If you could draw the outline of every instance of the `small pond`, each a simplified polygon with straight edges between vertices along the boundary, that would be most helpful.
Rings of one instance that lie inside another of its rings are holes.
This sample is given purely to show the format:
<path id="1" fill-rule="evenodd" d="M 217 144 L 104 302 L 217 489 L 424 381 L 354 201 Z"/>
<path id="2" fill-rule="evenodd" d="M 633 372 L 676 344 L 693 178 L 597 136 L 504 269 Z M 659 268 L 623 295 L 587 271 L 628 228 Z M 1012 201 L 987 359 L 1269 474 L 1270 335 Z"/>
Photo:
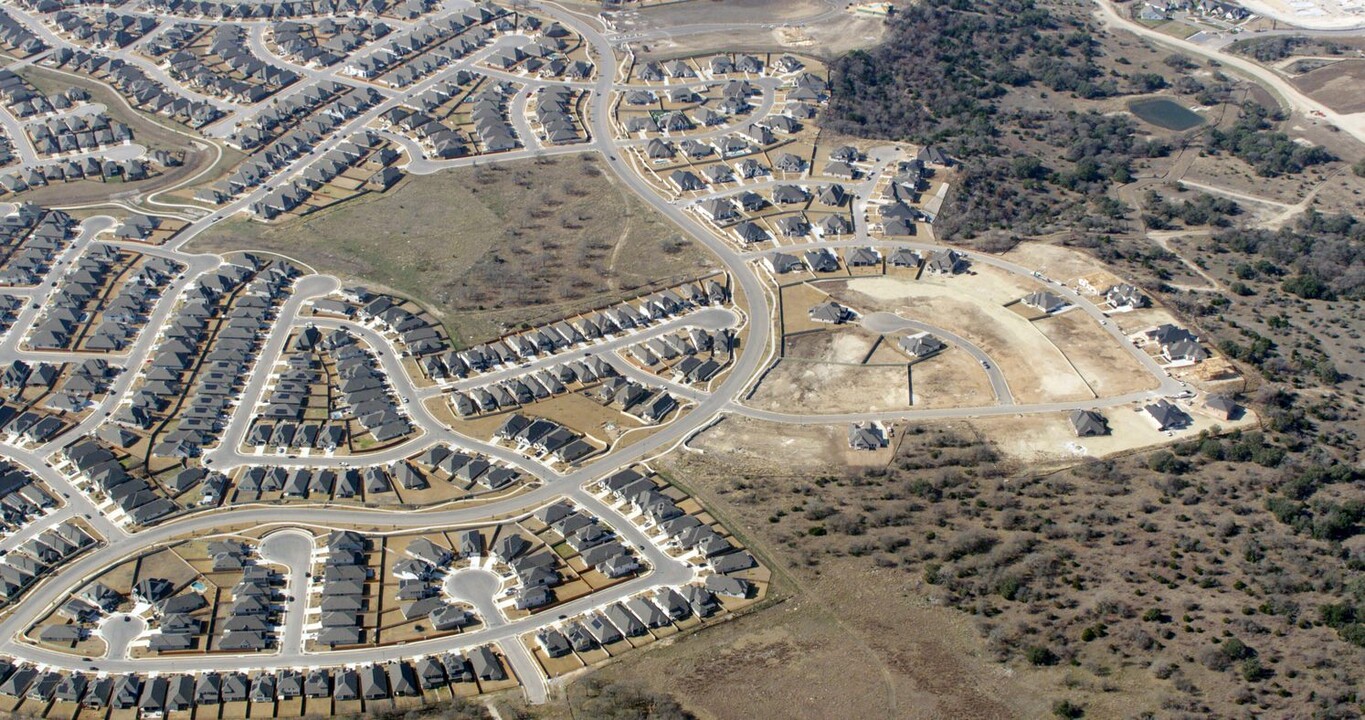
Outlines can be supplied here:
<path id="1" fill-rule="evenodd" d="M 1179 131 L 1187 130 L 1204 123 L 1204 118 L 1180 104 L 1168 98 L 1150 98 L 1131 102 L 1128 107 L 1131 113 L 1146 122 L 1166 130 Z"/>

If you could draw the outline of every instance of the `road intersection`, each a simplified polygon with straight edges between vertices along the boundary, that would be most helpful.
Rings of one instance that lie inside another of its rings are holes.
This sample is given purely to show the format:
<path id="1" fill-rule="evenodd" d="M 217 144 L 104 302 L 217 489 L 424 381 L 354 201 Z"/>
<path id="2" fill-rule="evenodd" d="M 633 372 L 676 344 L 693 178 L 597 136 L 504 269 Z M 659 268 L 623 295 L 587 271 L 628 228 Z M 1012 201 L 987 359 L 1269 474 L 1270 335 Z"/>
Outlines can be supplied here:
<path id="1" fill-rule="evenodd" d="M 483 453 L 533 479 L 523 492 L 470 507 L 409 510 L 329 506 L 325 504 L 251 505 L 195 510 L 151 527 L 132 530 L 112 521 L 74 481 L 58 453 L 72 442 L 95 431 L 130 395 L 183 294 L 223 262 L 217 255 L 192 255 L 182 250 L 190 240 L 220 221 L 242 213 L 332 149 L 368 128 L 381 114 L 484 59 L 513 40 L 502 40 L 400 91 L 381 88 L 382 102 L 340 125 L 332 135 L 252 191 L 190 223 L 167 247 L 135 249 L 177 260 L 186 268 L 165 290 L 137 341 L 110 361 L 124 369 L 86 420 L 37 448 L 0 444 L 0 453 L 33 472 L 62 497 L 63 506 L 0 542 L 3 550 L 67 519 L 82 517 L 103 537 L 104 543 L 60 567 L 29 590 L 22 603 L 0 621 L 0 653 L 53 668 L 110 672 L 189 672 L 370 663 L 434 654 L 484 643 L 499 643 L 533 702 L 546 698 L 546 682 L 522 638 L 555 619 L 536 615 L 510 620 L 476 597 L 484 627 L 459 635 L 362 649 L 321 652 L 305 650 L 306 575 L 314 528 L 365 528 L 377 532 L 439 527 L 470 527 L 527 516 L 539 507 L 563 498 L 609 522 L 619 537 L 648 562 L 648 573 L 555 608 L 558 615 L 575 615 L 655 588 L 684 585 L 698 579 L 697 567 L 664 550 L 651 536 L 588 488 L 594 481 L 681 444 L 725 414 L 741 415 L 774 422 L 827 425 L 872 420 L 921 420 L 1019 415 L 1116 406 L 1182 393 L 1185 389 L 1145 352 L 1131 344 L 1092 301 L 1071 289 L 1036 277 L 1032 269 L 976 252 L 969 259 L 1044 285 L 1097 322 L 1160 382 L 1157 390 L 1086 401 L 1016 405 L 1005 377 L 985 353 L 950 330 L 895 316 L 868 317 L 869 328 L 879 332 L 930 331 L 959 346 L 987 367 L 997 404 L 980 407 L 819 415 L 772 412 L 747 407 L 742 401 L 772 362 L 776 343 L 771 286 L 757 265 L 763 253 L 739 249 L 702 222 L 689 206 L 664 197 L 626 158 L 639 138 L 621 138 L 612 123 L 614 94 L 634 86 L 613 71 L 625 61 L 618 44 L 628 36 L 610 34 L 594 19 L 549 3 L 530 3 L 538 12 L 579 34 L 591 46 L 599 69 L 593 81 L 561 83 L 588 92 L 588 142 L 562 147 L 540 147 L 522 112 L 531 93 L 554 82 L 479 67 L 479 73 L 523 84 L 512 106 L 524 149 L 490 157 L 432 160 L 415 141 L 385 132 L 405 149 L 407 172 L 425 174 L 449 168 L 572 152 L 596 152 L 619 181 L 718 259 L 743 303 L 735 308 L 705 308 L 622 335 L 474 377 L 434 384 L 412 378 L 393 343 L 371 325 L 304 314 L 310 302 L 338 291 L 339 280 L 308 274 L 295 282 L 264 343 L 217 446 L 205 454 L 203 464 L 221 471 L 258 463 L 286 467 L 339 467 L 339 463 L 388 464 L 440 443 Z M 270 530 L 261 545 L 261 557 L 289 568 L 283 637 L 273 653 L 131 658 L 125 652 L 134 622 L 108 632 L 110 655 L 87 661 L 22 639 L 26 631 L 77 588 L 120 560 L 186 537 L 205 536 L 244 524 Z M 691 404 L 678 417 L 655 433 L 575 467 L 561 471 L 487 440 L 458 433 L 434 416 L 422 402 L 546 368 L 588 353 L 600 355 L 636 381 L 671 389 Z M 247 454 L 240 449 L 294 329 L 310 324 L 322 329 L 345 329 L 369 344 L 420 433 L 413 439 L 378 452 L 352 457 Z M 618 354 L 627 347 L 687 327 L 741 330 L 744 340 L 719 383 L 705 390 L 677 385 L 631 367 Z M 857 190 L 855 236 L 844 240 L 818 239 L 782 251 L 894 244 L 931 253 L 944 247 L 933 243 L 880 241 L 867 235 L 867 197 L 896 153 L 885 147 L 872 154 L 875 168 Z M 0 342 L 0 357 L 41 361 L 49 356 L 24 350 L 21 342 L 53 291 L 50 284 L 22 294 L 30 301 Z M 60 277 L 92 243 L 115 227 L 113 217 L 86 218 L 72 246 L 53 264 L 50 278 Z M 209 99 L 230 114 L 209 130 L 219 136 L 260 110 Z M 780 80 L 760 79 L 763 99 L 745 123 L 772 114 Z M 15 16 L 56 47 L 67 43 L 30 14 L 16 11 Z M 259 25 L 247 34 L 254 52 L 273 63 L 289 64 L 269 50 Z M 343 80 L 336 69 L 311 69 L 288 64 L 308 82 Z M 188 98 L 205 99 L 181 88 L 162 70 L 143 59 L 138 67 Z M 649 38 L 713 30 L 704 25 L 652 33 Z M 717 136 L 734 129 L 729 126 L 693 136 Z M 450 0 L 449 13 L 467 5 Z"/>

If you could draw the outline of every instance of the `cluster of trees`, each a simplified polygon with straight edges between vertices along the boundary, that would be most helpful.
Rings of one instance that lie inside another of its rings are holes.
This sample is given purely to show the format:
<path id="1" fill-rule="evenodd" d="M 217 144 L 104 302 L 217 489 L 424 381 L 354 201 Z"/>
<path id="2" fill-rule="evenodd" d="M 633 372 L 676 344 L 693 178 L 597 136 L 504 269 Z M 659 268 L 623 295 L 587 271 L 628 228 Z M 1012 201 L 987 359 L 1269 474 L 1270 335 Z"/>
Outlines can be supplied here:
<path id="1" fill-rule="evenodd" d="M 1170 227 L 1173 220 L 1178 219 L 1188 226 L 1204 226 L 1227 227 L 1231 224 L 1229 218 L 1240 214 L 1241 208 L 1235 201 L 1202 193 L 1196 193 L 1194 198 L 1176 202 L 1165 199 L 1154 190 L 1149 190 L 1144 196 L 1142 205 L 1146 209 L 1141 218 L 1147 227 L 1156 230 L 1161 230 Z"/>
<path id="2" fill-rule="evenodd" d="M 1322 605 L 1319 609 L 1320 620 L 1323 624 L 1336 630 L 1341 638 L 1361 647 L 1365 647 L 1365 592 L 1361 592 L 1365 587 L 1361 587 L 1357 589 L 1356 605 L 1346 602 Z"/>
<path id="3" fill-rule="evenodd" d="M 824 122 L 832 129 L 851 134 L 932 143 L 957 138 L 970 145 L 992 145 L 997 126 L 992 117 L 998 112 L 994 100 L 1004 95 L 1009 87 L 1021 87 L 1037 81 L 1053 89 L 1087 95 L 1104 94 L 1094 87 L 1102 72 L 1094 62 L 1095 42 L 1081 23 L 1038 7 L 1032 0 L 996 0 L 972 4 L 957 0 L 931 0 L 906 7 L 892 19 L 888 41 L 873 49 L 856 51 L 841 58 L 832 65 L 831 103 Z"/>
<path id="4" fill-rule="evenodd" d="M 1066 226 L 1097 232 L 1118 232 L 1124 230 L 1123 221 L 1130 208 L 1104 194 L 1114 185 L 1132 181 L 1134 160 L 1168 155 L 1172 148 L 1164 140 L 1139 140 L 1135 123 L 1127 116 L 1102 114 L 1092 111 L 1019 118 L 1035 137 L 1051 149 L 1049 163 L 1034 154 L 1018 152 L 1008 156 L 970 156 L 965 158 L 956 193 L 938 220 L 938 232 L 943 238 L 972 237 L 994 228 L 1006 227 L 1018 234 L 1041 234 Z"/>
<path id="5" fill-rule="evenodd" d="M 363 716 L 369 720 L 493 720 L 493 716 L 485 706 L 460 697 L 455 697 L 448 700 L 422 705 L 412 709 L 390 709 L 372 710 Z M 351 715 L 350 717 L 358 720 L 361 716 Z"/>
<path id="6" fill-rule="evenodd" d="M 1261 62 L 1271 62 L 1289 57 L 1293 54 L 1294 50 L 1308 41 L 1307 37 L 1287 35 L 1256 39 L 1234 43 L 1231 48 L 1235 52 L 1246 55 Z"/>
<path id="7" fill-rule="evenodd" d="M 1266 63 L 1277 61 L 1295 55 L 1341 55 L 1346 49 L 1329 39 L 1290 35 L 1259 38 L 1236 42 L 1230 47 L 1233 51 Z"/>
<path id="8" fill-rule="evenodd" d="M 1276 231 L 1257 229 L 1228 229 L 1213 237 L 1217 249 L 1234 251 L 1254 256 L 1271 264 L 1264 266 L 1266 274 L 1285 275 L 1280 288 L 1304 299 L 1337 299 L 1358 300 L 1365 299 L 1365 223 L 1348 214 L 1326 215 L 1310 210 L 1299 217 L 1295 224 Z M 1259 273 L 1263 263 L 1246 266 Z"/>
<path id="9" fill-rule="evenodd" d="M 1291 500 L 1282 496 L 1272 496 L 1266 500 L 1266 508 L 1275 515 L 1278 520 L 1294 528 L 1296 532 L 1308 535 L 1317 540 L 1341 542 L 1356 536 L 1362 532 L 1361 522 L 1365 520 L 1365 501 L 1349 500 L 1342 502 L 1331 499 L 1318 500 L 1310 503 Z"/>
<path id="10" fill-rule="evenodd" d="M 609 682 L 590 677 L 582 683 L 584 699 L 575 708 L 574 716 L 596 720 L 695 720 L 695 716 L 687 711 L 670 695 L 650 691 L 635 685 Z"/>
<path id="11" fill-rule="evenodd" d="M 1144 141 L 1136 137 L 1136 125 L 1129 117 L 1121 115 L 1109 115 L 1091 111 L 1086 113 L 1069 112 L 1052 120 L 1046 127 L 1042 137 L 1046 143 L 1060 151 L 1060 157 L 1073 164 L 1072 170 L 1055 178 L 1053 182 L 1069 189 L 1091 193 L 1101 193 L 1108 188 L 1111 182 L 1126 183 L 1132 180 L 1131 164 L 1134 159 L 1162 157 L 1170 153 L 1170 145 L 1160 140 Z"/>
<path id="12" fill-rule="evenodd" d="M 909 6 L 892 21 L 889 39 L 879 47 L 846 55 L 832 65 L 832 99 L 823 121 L 825 127 L 848 134 L 939 145 L 963 161 L 961 177 L 938 226 L 938 236 L 950 239 L 972 238 L 996 228 L 1023 235 L 1048 232 L 1068 223 L 1102 231 L 1116 230 L 1124 209 L 1094 204 L 1111 183 L 1130 181 L 1134 159 L 1164 156 L 1170 149 L 1167 143 L 1138 141 L 1134 123 L 1126 117 L 1087 112 L 1060 113 L 1002 109 L 999 100 L 1013 88 L 1033 86 L 1090 100 L 1120 94 L 1120 80 L 1129 92 L 1149 92 L 1166 86 L 1167 80 L 1158 73 L 1141 72 L 1125 77 L 1109 74 L 1096 62 L 1102 53 L 1084 18 L 1041 9 L 1031 0 L 993 0 L 971 4 L 958 0 L 929 0 Z M 1023 130 L 1014 134 L 1047 147 L 1031 153 L 1006 147 L 1002 140 L 1005 129 Z"/>
<path id="13" fill-rule="evenodd" d="M 1342 463 L 1328 461 L 1299 466 L 1287 467 L 1279 482 L 1277 494 L 1270 495 L 1265 502 L 1266 508 L 1281 522 L 1293 528 L 1295 532 L 1323 541 L 1343 542 L 1365 531 L 1365 501 L 1353 498 L 1343 500 L 1320 491 L 1331 486 L 1351 487 L 1365 478 L 1365 472 Z"/>
<path id="14" fill-rule="evenodd" d="M 1309 167 L 1330 162 L 1336 159 L 1330 152 L 1321 147 L 1304 145 L 1294 142 L 1287 134 L 1271 129 L 1271 120 L 1280 121 L 1281 117 L 1272 117 L 1266 109 L 1254 103 L 1243 104 L 1238 121 L 1227 132 L 1213 127 L 1208 133 L 1207 148 L 1214 152 L 1226 151 L 1252 165 L 1258 175 L 1272 177 L 1298 173 Z"/>

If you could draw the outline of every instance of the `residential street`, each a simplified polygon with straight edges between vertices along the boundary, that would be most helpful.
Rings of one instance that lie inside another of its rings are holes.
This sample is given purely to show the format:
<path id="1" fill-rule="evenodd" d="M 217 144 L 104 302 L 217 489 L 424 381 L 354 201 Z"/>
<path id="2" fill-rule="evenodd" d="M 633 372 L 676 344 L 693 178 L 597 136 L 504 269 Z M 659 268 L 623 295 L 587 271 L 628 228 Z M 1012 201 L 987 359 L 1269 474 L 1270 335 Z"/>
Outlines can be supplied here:
<path id="1" fill-rule="evenodd" d="M 322 81 L 376 89 L 383 101 L 338 124 L 329 136 L 216 210 L 203 210 L 165 246 L 114 240 L 116 218 L 87 211 L 76 235 L 50 265 L 42 283 L 9 291 L 24 303 L 0 341 L 0 359 L 75 364 L 90 353 L 29 350 L 25 344 L 65 277 L 97 242 L 180 263 L 185 269 L 164 285 L 131 344 L 102 356 L 118 371 L 104 395 L 69 429 L 41 442 L 0 443 L 1 452 L 60 496 L 60 504 L 0 540 L 0 555 L 65 522 L 78 520 L 98 534 L 99 543 L 44 573 L 0 620 L 0 653 L 51 669 L 111 673 L 174 673 L 319 667 L 378 663 L 498 644 L 531 703 L 545 702 L 559 681 L 546 678 L 527 638 L 538 629 L 655 589 L 686 586 L 707 577 L 707 560 L 668 544 L 656 520 L 593 493 L 590 484 L 681 445 L 725 414 L 796 425 L 838 426 L 869 421 L 961 419 L 1059 413 L 1175 397 L 1188 390 L 1155 359 L 1130 341 L 1095 301 L 1020 264 L 982 253 L 964 253 L 971 263 L 992 267 L 1060 296 L 1098 326 L 1160 384 L 1154 390 L 1088 400 L 1018 404 L 997 361 L 955 329 L 883 312 L 861 318 L 863 328 L 877 334 L 928 332 L 969 355 L 987 376 L 996 402 L 984 406 L 806 415 L 754 409 L 744 402 L 774 361 L 783 338 L 775 325 L 774 287 L 761 262 L 777 245 L 743 249 L 700 218 L 700 202 L 789 183 L 769 176 L 701 196 L 665 196 L 629 158 L 650 138 L 623 138 L 613 123 L 614 97 L 631 88 L 663 89 L 619 76 L 614 70 L 632 57 L 625 42 L 754 28 L 712 23 L 635 31 L 603 28 L 598 18 L 547 2 L 528 2 L 528 7 L 586 39 L 597 67 L 591 80 L 567 81 L 485 67 L 495 52 L 526 46 L 531 39 L 514 31 L 398 90 L 345 74 L 343 63 L 324 68 L 302 66 L 274 52 L 263 22 L 243 21 L 251 54 L 299 74 L 298 82 L 262 104 L 242 104 L 181 87 L 165 69 L 128 48 L 109 51 L 188 100 L 208 101 L 228 114 L 204 129 L 207 138 L 222 139 L 281 101 Z M 187 243 L 224 220 L 248 215 L 254 205 L 297 178 L 331 150 L 370 130 L 402 149 L 402 170 L 420 176 L 449 169 L 572 153 L 598 153 L 613 177 L 718 261 L 730 281 L 730 301 L 696 305 L 638 327 L 457 378 L 413 378 L 414 360 L 395 332 L 378 320 L 345 320 L 311 314 L 314 302 L 339 296 L 341 278 L 305 273 L 280 294 L 262 339 L 218 424 L 219 441 L 187 464 L 225 473 L 244 467 L 331 469 L 393 466 L 437 445 L 480 454 L 523 475 L 526 487 L 489 501 L 424 507 L 377 503 L 345 504 L 325 498 L 196 505 L 147 527 L 116 521 L 105 511 L 114 506 L 63 452 L 109 425 L 114 414 L 131 404 L 178 313 L 225 262 L 222 257 L 184 251 Z M 488 569 L 461 569 L 446 577 L 445 592 L 472 605 L 484 626 L 465 633 L 348 649 L 308 650 L 311 575 L 324 529 L 354 529 L 368 533 L 471 528 L 526 518 L 544 505 L 565 500 L 599 520 L 647 566 L 639 575 L 533 614 L 510 618 L 498 604 L 501 579 Z M 176 543 L 245 527 L 263 532 L 258 557 L 285 575 L 278 646 L 257 653 L 205 652 L 129 657 L 128 646 L 147 637 L 146 620 L 112 617 L 100 628 L 109 652 L 88 660 L 20 637 L 80 588 L 121 562 Z M 467 392 L 590 357 L 601 358 L 634 383 L 674 395 L 685 404 L 658 427 L 591 456 L 580 465 L 557 464 L 451 427 L 431 409 L 458 392 Z M 345 330 L 374 352 L 371 365 L 383 378 L 413 431 L 379 450 L 351 453 L 244 450 L 254 422 L 263 417 L 296 333 L 308 326 L 323 331 Z M 521 85 L 506 104 L 521 150 L 449 159 L 432 158 L 419 138 L 371 127 L 383 115 L 466 70 Z M 629 347 L 690 329 L 733 332 L 741 341 L 716 381 L 686 385 L 641 369 L 622 356 Z M 866 173 L 847 183 L 854 230 L 842 240 L 810 235 L 779 247 L 785 253 L 860 247 L 908 248 L 932 254 L 947 247 L 934 242 L 889 240 L 868 234 L 869 197 L 902 156 L 898 148 L 885 145 L 869 154 Z M 526 108 L 537 92 L 557 84 L 586 92 L 586 142 L 560 146 L 540 145 Z M 787 79 L 767 75 L 752 82 L 762 95 L 744 115 L 686 136 L 710 141 L 786 111 L 777 98 L 788 91 Z M 32 12 L 7 5 L 7 12 L 54 48 L 74 46 Z M 0 110 L 0 121 L 24 163 L 37 161 L 17 119 Z M 409 32 L 472 7 L 461 0 L 447 0 L 431 18 L 394 25 Z M 1209 52 L 1163 35 L 1160 42 L 1207 56 Z M 1247 72 L 1262 72 L 1246 63 L 1218 54 L 1219 60 Z M 1327 117 L 1363 139 L 1365 131 L 1330 113 Z M 1284 85 L 1297 107 L 1321 108 Z M 844 11 L 831 6 L 794 27 Z M 1106 0 L 1097 0 L 1110 22 L 1121 22 Z M 357 57 L 376 52 L 377 43 L 356 49 Z M 142 152 L 131 144 L 114 155 Z M 809 170 L 799 183 L 814 183 Z"/>

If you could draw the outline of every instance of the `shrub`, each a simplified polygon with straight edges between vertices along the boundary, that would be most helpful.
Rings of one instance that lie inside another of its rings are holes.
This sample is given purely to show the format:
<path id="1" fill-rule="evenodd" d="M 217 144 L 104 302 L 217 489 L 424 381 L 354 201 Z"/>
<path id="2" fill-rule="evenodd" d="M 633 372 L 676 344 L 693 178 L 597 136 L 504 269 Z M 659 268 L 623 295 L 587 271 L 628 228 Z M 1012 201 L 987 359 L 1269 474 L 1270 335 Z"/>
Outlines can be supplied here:
<path id="1" fill-rule="evenodd" d="M 1056 702 L 1053 706 L 1053 713 L 1055 717 L 1065 719 L 1075 719 L 1084 717 L 1084 711 L 1083 707 L 1068 700 L 1063 700 Z"/>
<path id="2" fill-rule="evenodd" d="M 1253 657 L 1243 660 L 1240 667 L 1243 679 L 1248 682 L 1256 682 L 1261 680 L 1266 676 L 1267 672 L 1258 659 Z"/>
<path id="3" fill-rule="evenodd" d="M 1042 646 L 1029 646 L 1025 652 L 1025 657 L 1030 664 L 1037 666 L 1051 666 L 1056 664 L 1060 658 L 1049 648 Z"/>

